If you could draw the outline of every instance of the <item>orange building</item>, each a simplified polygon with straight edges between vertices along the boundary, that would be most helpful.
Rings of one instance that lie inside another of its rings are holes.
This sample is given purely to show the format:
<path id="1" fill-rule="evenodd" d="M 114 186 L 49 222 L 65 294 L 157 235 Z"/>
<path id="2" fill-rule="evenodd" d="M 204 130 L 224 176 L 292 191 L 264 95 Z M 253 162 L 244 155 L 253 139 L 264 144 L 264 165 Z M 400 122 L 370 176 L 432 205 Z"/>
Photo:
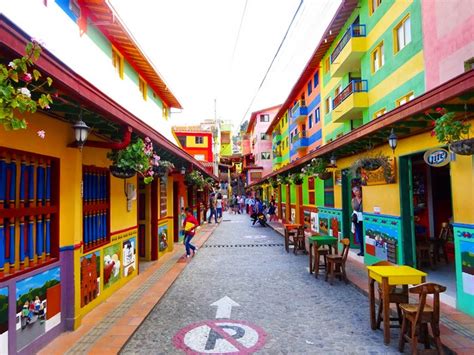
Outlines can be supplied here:
<path id="1" fill-rule="evenodd" d="M 211 131 L 203 129 L 199 126 L 174 126 L 172 129 L 177 141 L 182 149 L 199 161 L 203 162 L 212 163 L 214 162 L 213 151 L 213 137 Z M 210 171 L 212 174 L 212 164 L 204 164 Z"/>

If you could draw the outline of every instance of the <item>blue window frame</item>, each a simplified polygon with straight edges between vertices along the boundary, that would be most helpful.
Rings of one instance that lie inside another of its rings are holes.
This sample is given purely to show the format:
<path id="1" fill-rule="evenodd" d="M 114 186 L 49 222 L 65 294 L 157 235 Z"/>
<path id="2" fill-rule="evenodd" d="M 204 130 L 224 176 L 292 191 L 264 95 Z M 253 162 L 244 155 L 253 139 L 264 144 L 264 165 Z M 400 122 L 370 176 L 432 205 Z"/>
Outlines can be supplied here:
<path id="1" fill-rule="evenodd" d="M 311 95 L 312 91 L 312 80 L 310 80 L 307 85 L 308 95 L 309 96 Z"/>
<path id="2" fill-rule="evenodd" d="M 319 71 L 318 71 L 314 74 L 313 79 L 313 88 L 316 88 L 318 86 L 319 82 Z"/>
<path id="3" fill-rule="evenodd" d="M 318 123 L 320 120 L 320 107 L 318 107 L 315 111 L 315 123 Z"/>
<path id="4" fill-rule="evenodd" d="M 308 124 L 310 129 L 312 128 L 313 124 L 313 114 L 310 114 L 308 118 L 309 124 Z"/>

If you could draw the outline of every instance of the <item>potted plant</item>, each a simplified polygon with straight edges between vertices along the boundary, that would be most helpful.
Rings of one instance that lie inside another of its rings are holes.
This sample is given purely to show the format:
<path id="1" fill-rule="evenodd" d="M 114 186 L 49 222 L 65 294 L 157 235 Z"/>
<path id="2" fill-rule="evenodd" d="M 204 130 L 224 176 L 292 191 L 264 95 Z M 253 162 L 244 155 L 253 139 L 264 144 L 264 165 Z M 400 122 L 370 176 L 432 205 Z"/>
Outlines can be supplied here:
<path id="1" fill-rule="evenodd" d="M 159 157 L 153 153 L 153 147 L 150 139 L 147 137 L 144 142 L 140 137 L 135 142 L 128 145 L 125 149 L 117 150 L 113 150 L 106 155 L 113 163 L 109 168 L 112 175 L 118 178 L 126 179 L 135 176 L 136 172 L 144 178 L 144 183 L 147 184 L 153 181 L 154 171 L 153 173 L 153 168 L 159 161 Z"/>
<path id="2" fill-rule="evenodd" d="M 159 160 L 158 165 L 153 166 L 154 176 L 161 178 L 168 174 L 169 172 L 175 168 L 174 164 L 172 162 L 164 160 Z"/>
<path id="3" fill-rule="evenodd" d="M 327 170 L 327 162 L 325 159 L 321 158 L 313 158 L 306 168 L 308 175 L 312 175 L 316 176 L 322 180 L 326 180 L 332 177 L 332 173 Z"/>
<path id="4" fill-rule="evenodd" d="M 382 167 L 384 176 L 386 182 L 390 182 L 393 178 L 392 173 L 393 175 L 392 167 L 389 160 L 389 157 L 381 153 L 377 153 L 379 154 L 362 156 L 353 163 L 350 168 L 351 172 L 353 176 L 357 176 L 360 169 L 363 169 L 369 171 L 374 171 Z"/>
<path id="5" fill-rule="evenodd" d="M 285 175 L 278 175 L 277 178 L 278 183 L 281 185 L 286 185 L 290 183 L 290 181 L 289 176 Z"/>
<path id="6" fill-rule="evenodd" d="M 34 113 L 39 108 L 47 110 L 53 101 L 50 93 L 46 90 L 44 90 L 46 86 L 51 86 L 52 80 L 50 77 L 42 78 L 42 74 L 36 69 L 34 69 L 34 64 L 39 58 L 42 50 L 40 44 L 35 40 L 27 44 L 25 50 L 25 56 L 10 61 L 8 65 L 0 64 L 0 91 L 1 95 L 0 104 L 0 122 L 4 127 L 5 130 L 27 129 L 27 122 L 21 115 L 27 112 Z M 38 134 L 41 138 L 45 137 L 42 129 Z"/>
<path id="7" fill-rule="evenodd" d="M 185 176 L 185 183 L 189 186 L 196 186 L 198 190 L 199 189 L 203 189 L 205 182 L 204 178 L 201 173 L 197 170 L 194 170 Z"/>
<path id="8" fill-rule="evenodd" d="M 434 121 L 434 126 L 432 134 L 436 136 L 437 140 L 441 143 L 447 144 L 450 150 L 455 153 L 461 155 L 474 155 L 474 138 L 469 138 L 469 134 L 471 125 L 467 120 L 457 120 L 454 112 L 449 112 L 443 108 L 437 108 L 436 111 L 443 115 Z"/>
<path id="9" fill-rule="evenodd" d="M 278 181 L 274 178 L 270 178 L 268 181 L 269 183 L 274 189 L 278 187 L 279 185 Z"/>
<path id="10" fill-rule="evenodd" d="M 289 174 L 289 179 L 291 183 L 292 181 L 295 185 L 299 185 L 303 184 L 305 174 L 303 173 L 305 172 L 296 172 L 290 175 Z"/>

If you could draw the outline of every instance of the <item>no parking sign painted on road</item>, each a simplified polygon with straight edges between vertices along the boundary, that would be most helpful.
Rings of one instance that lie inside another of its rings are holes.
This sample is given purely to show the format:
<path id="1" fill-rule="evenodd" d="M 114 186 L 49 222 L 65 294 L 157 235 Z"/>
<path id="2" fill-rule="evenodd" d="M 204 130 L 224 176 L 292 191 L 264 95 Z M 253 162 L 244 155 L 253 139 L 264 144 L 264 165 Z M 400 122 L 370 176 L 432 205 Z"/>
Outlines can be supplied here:
<path id="1" fill-rule="evenodd" d="M 189 354 L 210 354 L 214 353 L 225 354 L 250 354 L 260 349 L 265 344 L 266 334 L 262 329 L 245 321 L 223 320 L 210 320 L 192 324 L 180 330 L 173 339 L 174 345 Z"/>

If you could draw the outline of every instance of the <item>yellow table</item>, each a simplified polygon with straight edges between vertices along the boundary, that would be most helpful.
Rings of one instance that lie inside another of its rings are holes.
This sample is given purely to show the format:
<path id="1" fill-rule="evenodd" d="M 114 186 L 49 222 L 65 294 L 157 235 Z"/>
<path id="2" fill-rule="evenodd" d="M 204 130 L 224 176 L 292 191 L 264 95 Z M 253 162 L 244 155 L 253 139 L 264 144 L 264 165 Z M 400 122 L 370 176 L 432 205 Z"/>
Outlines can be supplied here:
<path id="1" fill-rule="evenodd" d="M 382 285 L 383 311 L 384 335 L 384 342 L 387 346 L 390 342 L 390 321 L 389 314 L 390 310 L 389 305 L 389 286 L 400 285 L 411 285 L 425 282 L 426 273 L 411 267 L 402 265 L 396 265 L 394 266 L 368 266 L 369 291 L 370 322 L 372 330 L 376 330 L 375 307 L 375 295 L 374 284 L 377 282 Z"/>

